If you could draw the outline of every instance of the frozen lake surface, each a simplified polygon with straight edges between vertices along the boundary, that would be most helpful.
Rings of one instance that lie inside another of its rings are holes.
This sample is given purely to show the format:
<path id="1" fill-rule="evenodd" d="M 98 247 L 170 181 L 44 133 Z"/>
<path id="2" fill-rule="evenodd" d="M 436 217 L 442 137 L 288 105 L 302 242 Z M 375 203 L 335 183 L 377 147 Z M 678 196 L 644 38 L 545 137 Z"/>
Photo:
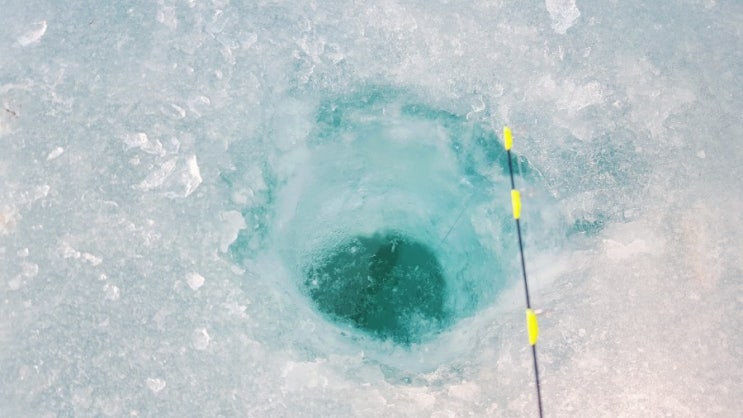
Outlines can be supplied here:
<path id="1" fill-rule="evenodd" d="M 674 2 L 545 0 L 532 2 L 478 1 L 134 1 L 85 5 L 50 0 L 0 1 L 0 375 L 0 416 L 437 416 L 536 416 L 536 403 L 500 130 L 507 123 L 514 132 L 532 302 L 540 313 L 539 355 L 546 416 L 736 416 L 743 404 L 743 323 L 743 123 L 743 4 L 734 0 L 681 0 Z"/>

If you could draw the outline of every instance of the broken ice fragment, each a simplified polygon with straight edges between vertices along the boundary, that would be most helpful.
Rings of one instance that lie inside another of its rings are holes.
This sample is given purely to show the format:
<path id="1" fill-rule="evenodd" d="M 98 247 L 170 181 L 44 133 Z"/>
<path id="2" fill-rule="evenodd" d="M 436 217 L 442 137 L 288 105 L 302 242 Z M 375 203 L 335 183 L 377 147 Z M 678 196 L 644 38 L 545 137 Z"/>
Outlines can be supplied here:
<path id="1" fill-rule="evenodd" d="M 221 252 L 226 253 L 230 246 L 237 238 L 240 230 L 245 229 L 247 226 L 241 213 L 237 211 L 226 211 L 220 213 L 220 219 L 223 223 L 220 227 L 221 236 L 220 243 L 220 248 Z"/>
<path id="2" fill-rule="evenodd" d="M 177 161 L 177 158 L 172 158 L 165 162 L 157 169 L 148 175 L 137 187 L 138 188 L 145 191 L 149 191 L 162 185 L 168 177 L 172 174 L 175 169 Z"/>
<path id="3" fill-rule="evenodd" d="M 103 288 L 105 299 L 114 301 L 119 299 L 120 295 L 120 290 L 117 286 L 107 283 L 106 283 Z"/>
<path id="4" fill-rule="evenodd" d="M 47 29 L 47 24 L 46 20 L 33 24 L 33 29 L 32 29 L 24 33 L 24 34 L 17 38 L 17 42 L 23 47 L 39 42 L 44 35 Z"/>
<path id="5" fill-rule="evenodd" d="M 192 336 L 192 341 L 193 347 L 197 350 L 205 350 L 208 346 L 210 341 L 210 337 L 207 332 L 206 328 L 200 328 L 193 331 Z"/>
<path id="6" fill-rule="evenodd" d="M 146 380 L 146 384 L 149 389 L 153 391 L 151 392 L 157 393 L 161 391 L 161 390 L 165 388 L 166 384 L 165 380 L 158 378 L 149 378 L 147 379 Z"/>
<path id="7" fill-rule="evenodd" d="M 150 191 L 155 189 L 159 189 L 163 190 L 166 197 L 173 198 L 184 198 L 190 195 L 201 184 L 202 180 L 195 154 L 185 158 L 186 159 L 175 157 L 166 161 L 157 169 L 152 172 L 142 181 L 134 187 L 144 191 Z"/>
<path id="8" fill-rule="evenodd" d="M 555 32 L 559 34 L 565 34 L 568 29 L 573 26 L 581 14 L 578 8 L 577 8 L 575 0 L 546 0 L 545 5 L 549 13 L 552 20 L 552 27 Z"/>
<path id="9" fill-rule="evenodd" d="M 204 284 L 205 280 L 203 276 L 198 273 L 194 272 L 188 274 L 186 280 L 188 285 L 191 289 L 195 291 L 197 290 Z"/>
<path id="10" fill-rule="evenodd" d="M 61 155 L 64 151 L 64 148 L 60 147 L 56 147 L 55 149 L 50 152 L 47 156 L 47 161 L 49 161 L 55 159 Z"/>

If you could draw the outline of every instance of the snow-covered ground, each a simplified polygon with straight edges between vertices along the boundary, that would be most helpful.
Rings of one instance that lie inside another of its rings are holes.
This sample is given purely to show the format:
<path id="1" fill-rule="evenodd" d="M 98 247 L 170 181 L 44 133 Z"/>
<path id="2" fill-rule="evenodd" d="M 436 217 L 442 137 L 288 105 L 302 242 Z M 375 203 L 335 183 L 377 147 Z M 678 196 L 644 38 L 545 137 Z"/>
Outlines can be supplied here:
<path id="1" fill-rule="evenodd" d="M 539 351 L 545 412 L 549 416 L 736 416 L 743 404 L 742 323 L 743 293 L 743 128 L 739 114 L 743 107 L 743 4 L 734 0 L 680 0 L 675 2 L 548 0 L 541 2 L 474 1 L 135 1 L 90 3 L 0 0 L 0 345 L 0 416 L 536 416 L 533 376 L 523 317 L 523 298 L 509 229 L 508 186 L 473 129 L 511 125 L 521 166 L 527 254 L 534 306 L 541 310 Z M 399 229 L 413 223 L 446 260 L 456 260 L 475 301 L 443 335 L 408 348 L 368 339 L 327 320 L 302 293 L 295 262 L 313 251 L 328 227 L 384 228 L 387 218 Z M 404 143 L 390 155 L 357 147 L 358 132 L 376 119 L 391 123 L 384 131 Z M 374 167 L 391 164 L 385 174 L 405 180 L 403 189 L 358 189 L 358 185 L 380 186 L 351 164 L 357 156 L 374 155 Z M 388 217 L 356 219 L 353 210 L 371 201 Z M 331 118 L 339 107 L 360 117 L 348 132 Z M 342 146 L 326 148 L 327 124 Z M 498 259 L 496 270 L 471 266 Z M 452 241 L 436 242 L 454 224 Z M 498 278 L 475 273 L 503 270 Z M 380 103 L 367 98 L 388 91 Z"/>

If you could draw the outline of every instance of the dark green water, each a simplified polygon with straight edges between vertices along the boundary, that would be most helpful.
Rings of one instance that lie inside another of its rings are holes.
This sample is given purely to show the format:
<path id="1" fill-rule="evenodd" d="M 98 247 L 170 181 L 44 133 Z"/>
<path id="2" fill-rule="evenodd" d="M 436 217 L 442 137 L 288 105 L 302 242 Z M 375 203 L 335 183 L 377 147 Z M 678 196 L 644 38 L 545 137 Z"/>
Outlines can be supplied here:
<path id="1" fill-rule="evenodd" d="M 440 330 L 449 322 L 451 316 L 446 307 L 446 284 L 440 264 L 433 251 L 426 245 L 394 232 L 386 232 L 368 236 L 356 236 L 339 245 L 325 257 L 319 260 L 307 269 L 305 285 L 307 292 L 319 310 L 333 319 L 349 323 L 379 339 L 390 339 L 398 343 L 408 344 L 418 342 L 424 337 Z"/>

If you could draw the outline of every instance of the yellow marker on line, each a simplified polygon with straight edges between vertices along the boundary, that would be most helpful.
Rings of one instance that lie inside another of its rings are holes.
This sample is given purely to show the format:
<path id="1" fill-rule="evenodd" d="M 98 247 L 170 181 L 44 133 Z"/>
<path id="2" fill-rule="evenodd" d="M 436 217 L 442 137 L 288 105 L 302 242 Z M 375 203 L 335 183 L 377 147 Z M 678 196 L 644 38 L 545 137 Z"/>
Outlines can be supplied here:
<path id="1" fill-rule="evenodd" d="M 513 189 L 512 191 L 511 189 L 511 194 L 513 214 L 514 219 L 520 219 L 521 206 L 520 193 L 518 190 Z"/>
<path id="2" fill-rule="evenodd" d="M 526 309 L 526 318 L 529 341 L 529 344 L 533 346 L 536 344 L 538 337 L 539 331 L 537 319 L 535 312 L 531 309 Z"/>
<path id="3" fill-rule="evenodd" d="M 504 138 L 504 145 L 506 150 L 510 150 L 511 148 L 513 143 L 511 130 L 508 126 L 504 126 L 503 132 Z"/>

